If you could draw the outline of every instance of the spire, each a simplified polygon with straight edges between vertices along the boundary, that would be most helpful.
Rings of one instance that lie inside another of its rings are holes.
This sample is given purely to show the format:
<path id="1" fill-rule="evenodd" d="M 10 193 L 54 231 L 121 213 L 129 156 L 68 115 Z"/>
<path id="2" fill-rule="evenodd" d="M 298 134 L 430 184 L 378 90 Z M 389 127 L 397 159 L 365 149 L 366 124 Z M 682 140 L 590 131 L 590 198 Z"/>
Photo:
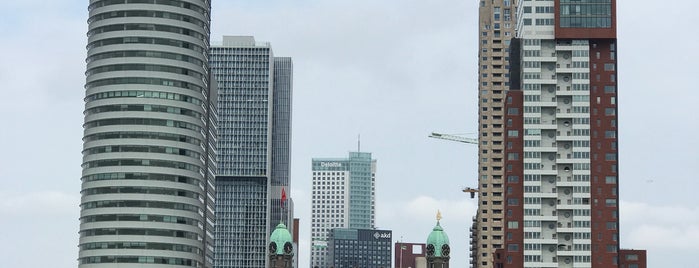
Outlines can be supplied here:
<path id="1" fill-rule="evenodd" d="M 439 222 L 442 218 L 442 216 L 440 210 L 438 210 L 437 213 L 436 217 L 438 224 Z"/>

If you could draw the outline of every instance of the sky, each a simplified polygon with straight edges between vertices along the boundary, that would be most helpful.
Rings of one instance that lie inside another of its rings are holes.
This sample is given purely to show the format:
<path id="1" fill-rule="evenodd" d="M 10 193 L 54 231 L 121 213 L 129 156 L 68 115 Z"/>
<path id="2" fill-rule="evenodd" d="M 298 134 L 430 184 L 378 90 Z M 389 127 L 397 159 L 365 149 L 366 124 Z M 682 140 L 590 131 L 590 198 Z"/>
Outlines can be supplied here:
<path id="1" fill-rule="evenodd" d="M 254 35 L 256 40 L 270 42 L 276 56 L 291 56 L 294 61 L 292 164 L 290 197 L 294 199 L 296 217 L 300 218 L 300 267 L 309 267 L 311 158 L 318 157 L 342 157 L 357 149 L 357 136 L 361 134 L 361 150 L 371 152 L 378 163 L 376 188 L 377 228 L 393 230 L 394 240 L 423 243 L 434 225 L 437 209 L 441 210 L 441 224 L 451 239 L 453 267 L 468 267 L 468 231 L 477 203 L 459 189 L 477 186 L 477 149 L 470 145 L 426 138 L 430 132 L 477 134 L 477 1 L 435 0 L 330 1 L 312 0 L 213 0 L 212 41 L 221 40 L 223 35 Z M 27 0 L 4 2 L 0 11 L 0 140 L 0 254 L 4 266 L 20 268 L 47 267 L 63 268 L 76 267 L 78 237 L 85 59 L 87 1 L 69 0 L 55 1 Z M 697 133 L 699 126 L 695 104 L 699 96 L 697 85 L 697 34 L 699 2 L 690 0 L 662 1 L 618 1 L 618 29 L 620 236 L 622 248 L 647 249 L 649 267 L 693 267 L 699 242 L 699 176 L 690 169 L 699 166 Z"/>

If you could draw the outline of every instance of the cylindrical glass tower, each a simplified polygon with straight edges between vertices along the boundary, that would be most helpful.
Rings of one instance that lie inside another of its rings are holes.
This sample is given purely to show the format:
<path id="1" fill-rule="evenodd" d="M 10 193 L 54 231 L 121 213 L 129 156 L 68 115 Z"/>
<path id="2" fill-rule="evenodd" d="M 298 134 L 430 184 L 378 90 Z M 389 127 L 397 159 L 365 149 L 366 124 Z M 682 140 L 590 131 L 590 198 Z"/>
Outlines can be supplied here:
<path id="1" fill-rule="evenodd" d="M 208 62 L 210 13 L 210 0 L 91 0 L 89 6 L 84 134 L 79 251 L 79 267 L 212 267 L 213 224 L 216 120 L 216 87 L 211 85 Z"/>

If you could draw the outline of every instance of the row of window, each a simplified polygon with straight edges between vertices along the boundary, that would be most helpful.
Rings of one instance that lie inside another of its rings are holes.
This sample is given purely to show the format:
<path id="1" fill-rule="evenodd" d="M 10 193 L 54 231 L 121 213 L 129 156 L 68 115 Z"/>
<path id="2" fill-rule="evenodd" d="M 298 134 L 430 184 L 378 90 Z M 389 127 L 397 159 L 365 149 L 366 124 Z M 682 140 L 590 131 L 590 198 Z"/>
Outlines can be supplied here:
<path id="1" fill-rule="evenodd" d="M 183 217 L 171 216 L 156 215 L 138 214 L 103 214 L 101 215 L 85 216 L 80 219 L 82 223 L 96 222 L 113 221 L 139 221 L 154 222 L 173 223 L 190 225 L 197 226 L 201 223 L 197 220 Z"/>
<path id="2" fill-rule="evenodd" d="M 203 264 L 190 259 L 163 257 L 130 256 L 99 256 L 95 257 L 87 257 L 79 259 L 80 264 L 86 264 L 109 263 L 139 263 L 158 264 L 173 265 L 182 266 L 199 267 L 203 267 Z"/>
<path id="3" fill-rule="evenodd" d="M 84 124 L 85 129 L 103 126 L 124 125 L 136 125 L 159 126 L 181 128 L 196 131 L 200 131 L 202 126 L 181 121 L 173 120 L 162 119 L 146 118 L 114 118 L 112 119 L 108 119 L 96 120 L 88 122 Z"/>
<path id="4" fill-rule="evenodd" d="M 207 49 L 202 46 L 179 40 L 173 39 L 164 38 L 142 37 L 116 37 L 114 38 L 110 38 L 100 39 L 90 43 L 87 46 L 88 51 L 97 48 L 104 46 L 114 45 L 129 44 L 137 44 L 160 45 L 169 46 L 181 48 L 188 49 L 201 53 L 208 53 Z"/>
<path id="5" fill-rule="evenodd" d="M 127 10 L 125 11 L 115 11 L 100 13 L 92 16 L 87 20 L 88 24 L 98 21 L 106 19 L 116 18 L 131 17 L 154 18 L 162 18 L 181 21 L 191 23 L 201 27 L 208 30 L 209 24 L 201 20 L 194 17 L 177 13 L 168 12 L 164 11 L 144 10 Z"/>
<path id="6" fill-rule="evenodd" d="M 200 195 L 194 192 L 184 190 L 167 188 L 147 187 L 142 187 L 125 186 L 121 187 L 111 187 L 89 188 L 80 192 L 85 196 L 103 194 L 148 194 L 167 195 L 183 197 L 187 197 L 197 199 Z"/>
<path id="7" fill-rule="evenodd" d="M 138 50 L 131 50 L 127 51 L 115 51 L 93 54 L 89 56 L 86 60 L 87 63 L 97 60 L 116 58 L 142 57 L 145 58 L 157 58 L 173 60 L 181 61 L 191 63 L 198 66 L 205 66 L 205 62 L 197 58 L 186 55 L 175 53 L 158 51 Z"/>
<path id="8" fill-rule="evenodd" d="M 199 99 L 191 96 L 176 93 L 162 92 L 157 91 L 135 90 L 125 90 L 123 91 L 114 91 L 102 92 L 93 94 L 86 96 L 84 100 L 87 102 L 104 99 L 115 98 L 150 98 L 163 99 L 174 100 L 192 103 L 200 106 L 203 102 Z"/>
<path id="9" fill-rule="evenodd" d="M 173 154 L 178 155 L 187 156 L 198 159 L 202 155 L 197 152 L 185 149 L 171 147 L 157 146 L 149 146 L 127 145 L 120 146 L 103 146 L 90 148 L 83 151 L 83 155 L 87 155 L 104 153 L 127 152 L 152 153 Z"/>
<path id="10" fill-rule="evenodd" d="M 126 71 L 138 71 L 157 72 L 161 72 L 185 75 L 206 81 L 209 79 L 202 74 L 198 72 L 185 68 L 176 67 L 164 65 L 140 64 L 114 64 L 112 65 L 107 65 L 91 68 L 86 71 L 87 76 L 93 75 L 105 72 Z"/>
<path id="11" fill-rule="evenodd" d="M 153 208 L 170 209 L 197 212 L 199 211 L 199 207 L 187 204 L 170 202 L 152 201 L 144 201 L 132 200 L 118 201 L 108 200 L 106 201 L 98 201 L 88 202 L 81 204 L 81 209 L 85 210 L 89 209 L 100 208 L 111 208 L 115 207 L 134 208 Z"/>
<path id="12" fill-rule="evenodd" d="M 185 176 L 173 175 L 169 174 L 147 173 L 131 173 L 120 172 L 116 173 L 101 173 L 82 177 L 81 180 L 84 182 L 96 181 L 109 180 L 145 180 L 162 181 L 166 181 L 184 183 L 195 185 L 198 185 L 201 181 L 197 179 Z"/>
<path id="13" fill-rule="evenodd" d="M 96 8 L 113 5 L 124 4 L 145 4 L 166 5 L 188 9 L 192 10 L 203 15 L 208 18 L 209 16 L 209 9 L 202 6 L 196 5 L 186 1 L 176 0 L 104 0 L 100 1 L 96 1 L 88 6 L 88 10 L 90 11 Z"/>
<path id="14" fill-rule="evenodd" d="M 145 236 L 160 236 L 182 238 L 193 239 L 195 240 L 201 238 L 198 234 L 190 232 L 174 230 L 158 229 L 129 228 L 99 228 L 97 229 L 92 229 L 84 230 L 80 232 L 80 237 L 98 236 L 113 235 L 122 235 Z"/>
<path id="15" fill-rule="evenodd" d="M 154 250 L 164 250 L 173 251 L 188 252 L 198 254 L 202 251 L 198 248 L 186 245 L 179 244 L 143 242 L 94 242 L 79 245 L 81 250 L 87 250 L 110 249 L 131 249 Z"/>
<path id="16" fill-rule="evenodd" d="M 164 25 L 148 23 L 126 23 L 124 24 L 112 24 L 100 27 L 93 28 L 92 30 L 88 31 L 87 36 L 89 37 L 97 34 L 109 32 L 120 31 L 154 31 L 179 34 L 190 36 L 197 39 L 204 40 L 209 35 L 205 35 L 193 30 L 186 28 Z"/>

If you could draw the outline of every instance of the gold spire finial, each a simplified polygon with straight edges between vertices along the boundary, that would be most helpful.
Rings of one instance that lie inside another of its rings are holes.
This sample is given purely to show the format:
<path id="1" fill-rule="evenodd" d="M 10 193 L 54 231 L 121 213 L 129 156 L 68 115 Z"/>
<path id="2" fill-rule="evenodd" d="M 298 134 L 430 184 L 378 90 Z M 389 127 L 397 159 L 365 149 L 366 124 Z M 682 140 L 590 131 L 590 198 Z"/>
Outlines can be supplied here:
<path id="1" fill-rule="evenodd" d="M 438 209 L 436 217 L 437 221 L 439 221 L 443 218 L 442 217 L 441 213 Z"/>

